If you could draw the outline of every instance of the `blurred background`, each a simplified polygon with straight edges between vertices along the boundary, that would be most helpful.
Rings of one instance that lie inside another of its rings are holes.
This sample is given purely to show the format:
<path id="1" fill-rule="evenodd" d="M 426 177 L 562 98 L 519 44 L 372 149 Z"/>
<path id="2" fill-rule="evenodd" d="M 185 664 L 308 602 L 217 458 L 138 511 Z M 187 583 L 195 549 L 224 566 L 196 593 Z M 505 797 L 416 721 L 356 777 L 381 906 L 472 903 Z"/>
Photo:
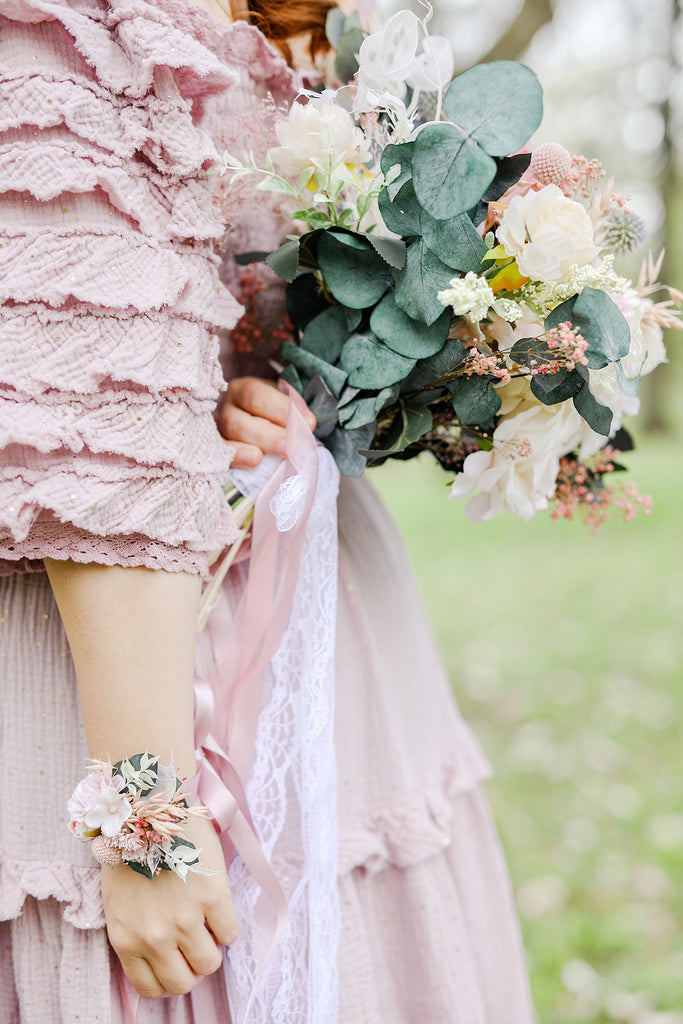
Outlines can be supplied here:
<path id="1" fill-rule="evenodd" d="M 508 857 L 528 951 L 539 1024 L 683 1024 L 683 529 L 683 460 L 680 455 L 683 331 L 667 337 L 669 361 L 643 382 L 641 416 L 630 424 L 638 449 L 628 455 L 629 477 L 656 501 L 651 516 L 629 524 L 610 520 L 595 538 L 580 523 L 552 522 L 546 514 L 524 524 L 503 512 L 491 523 L 473 526 L 464 518 L 463 503 L 446 501 L 447 476 L 426 458 L 373 470 L 371 477 L 402 526 L 460 704 L 496 770 L 488 790 Z M 522 59 L 537 72 L 545 91 L 545 119 L 532 144 L 553 140 L 586 157 L 599 159 L 649 227 L 645 249 L 617 266 L 627 276 L 636 276 L 643 257 L 667 247 L 662 279 L 683 290 L 683 19 L 680 2 L 665 0 L 436 0 L 432 32 L 450 36 L 461 70 L 484 59 Z M 386 2 L 386 12 L 410 5 Z"/>

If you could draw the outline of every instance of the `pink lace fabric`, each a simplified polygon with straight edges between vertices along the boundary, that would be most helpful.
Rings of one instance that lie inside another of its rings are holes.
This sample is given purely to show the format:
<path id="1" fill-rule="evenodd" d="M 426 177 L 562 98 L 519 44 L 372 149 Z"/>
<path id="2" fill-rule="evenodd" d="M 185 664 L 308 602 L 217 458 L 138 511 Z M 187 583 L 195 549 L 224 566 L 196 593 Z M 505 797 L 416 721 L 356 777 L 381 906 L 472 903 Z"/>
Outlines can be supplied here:
<path id="1" fill-rule="evenodd" d="M 213 411 L 223 385 L 215 330 L 233 327 L 242 307 L 219 279 L 220 256 L 215 248 L 226 228 L 213 203 L 208 171 L 217 155 L 212 139 L 198 124 L 205 98 L 237 81 L 237 73 L 173 20 L 164 8 L 139 0 L 76 0 L 9 0 L 1 9 L 0 56 L 3 104 L 0 116 L 0 264 L 0 572 L 25 567 L 44 556 L 197 572 L 206 571 L 206 553 L 234 540 L 236 529 L 222 491 L 231 457 L 214 424 Z"/>

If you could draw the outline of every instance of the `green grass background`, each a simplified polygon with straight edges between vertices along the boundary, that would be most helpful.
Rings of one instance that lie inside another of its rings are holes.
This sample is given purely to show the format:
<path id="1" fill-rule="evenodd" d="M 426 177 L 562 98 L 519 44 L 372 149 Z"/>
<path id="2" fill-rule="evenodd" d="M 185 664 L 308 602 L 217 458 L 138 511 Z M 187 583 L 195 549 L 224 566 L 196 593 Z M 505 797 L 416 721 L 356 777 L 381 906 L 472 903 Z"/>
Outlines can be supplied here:
<path id="1" fill-rule="evenodd" d="M 676 441 L 652 436 L 628 455 L 629 477 L 656 500 L 653 513 L 632 523 L 609 521 L 596 538 L 580 523 L 552 522 L 546 513 L 526 523 L 503 512 L 489 524 L 468 524 L 462 501 L 446 501 L 447 475 L 425 456 L 408 464 L 390 463 L 369 475 L 401 526 L 461 706 L 496 770 L 488 791 L 506 851 L 521 914 L 538 1017 L 542 1024 L 623 1022 L 627 1024 L 680 1024 L 683 1020 L 683 764 L 681 737 L 683 722 L 683 461 Z"/>

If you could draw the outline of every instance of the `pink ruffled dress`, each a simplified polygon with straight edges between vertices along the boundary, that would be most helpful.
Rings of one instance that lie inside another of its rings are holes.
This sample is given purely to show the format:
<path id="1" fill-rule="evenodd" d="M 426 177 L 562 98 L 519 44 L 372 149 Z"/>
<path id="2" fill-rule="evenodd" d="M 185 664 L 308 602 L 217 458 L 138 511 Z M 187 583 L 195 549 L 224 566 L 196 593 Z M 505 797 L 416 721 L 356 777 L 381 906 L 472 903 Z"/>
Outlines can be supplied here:
<path id="1" fill-rule="evenodd" d="M 2 208 L 0 363 L 0 551 L 7 573 L 0 581 L 0 683 L 2 687 L 0 839 L 0 1020 L 5 1024 L 128 1024 L 104 927 L 97 866 L 86 847 L 74 841 L 65 824 L 65 804 L 88 757 L 72 662 L 46 577 L 37 560 L 46 556 L 204 572 L 206 551 L 222 546 L 235 531 L 221 491 L 229 461 L 211 413 L 222 385 L 216 332 L 233 327 L 241 309 L 221 280 L 215 243 L 225 233 L 205 174 L 225 133 L 233 136 L 268 92 L 279 101 L 292 93 L 292 75 L 258 32 L 242 23 L 223 28 L 189 0 L 152 3 L 145 0 L 5 0 L 0 8 L 0 201 Z M 341 908 L 339 1024 L 530 1024 L 533 1019 L 519 934 L 504 862 L 479 784 L 489 769 L 455 707 L 398 535 L 366 481 L 344 480 L 339 503 L 340 540 L 335 729 L 338 758 L 339 892 Z M 227 1024 L 230 1018 L 220 978 L 214 975 L 195 998 L 141 1002 L 139 1023 L 204 1024 L 206 1005 Z M 257 211 L 242 220 L 231 248 L 261 248 L 263 223 Z M 221 277 L 236 281 L 228 261 Z"/>

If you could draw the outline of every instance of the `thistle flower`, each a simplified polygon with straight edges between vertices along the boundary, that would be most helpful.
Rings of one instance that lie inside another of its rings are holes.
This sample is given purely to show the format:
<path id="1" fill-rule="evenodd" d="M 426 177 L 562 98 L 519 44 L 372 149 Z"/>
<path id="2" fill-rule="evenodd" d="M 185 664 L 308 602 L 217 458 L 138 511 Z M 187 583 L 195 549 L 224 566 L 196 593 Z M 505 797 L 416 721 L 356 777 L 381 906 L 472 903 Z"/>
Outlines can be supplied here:
<path id="1" fill-rule="evenodd" d="M 603 237 L 604 245 L 618 254 L 626 254 L 637 250 L 645 241 L 647 234 L 646 225 L 642 218 L 630 211 L 619 209 L 613 211 L 607 219 Z"/>

